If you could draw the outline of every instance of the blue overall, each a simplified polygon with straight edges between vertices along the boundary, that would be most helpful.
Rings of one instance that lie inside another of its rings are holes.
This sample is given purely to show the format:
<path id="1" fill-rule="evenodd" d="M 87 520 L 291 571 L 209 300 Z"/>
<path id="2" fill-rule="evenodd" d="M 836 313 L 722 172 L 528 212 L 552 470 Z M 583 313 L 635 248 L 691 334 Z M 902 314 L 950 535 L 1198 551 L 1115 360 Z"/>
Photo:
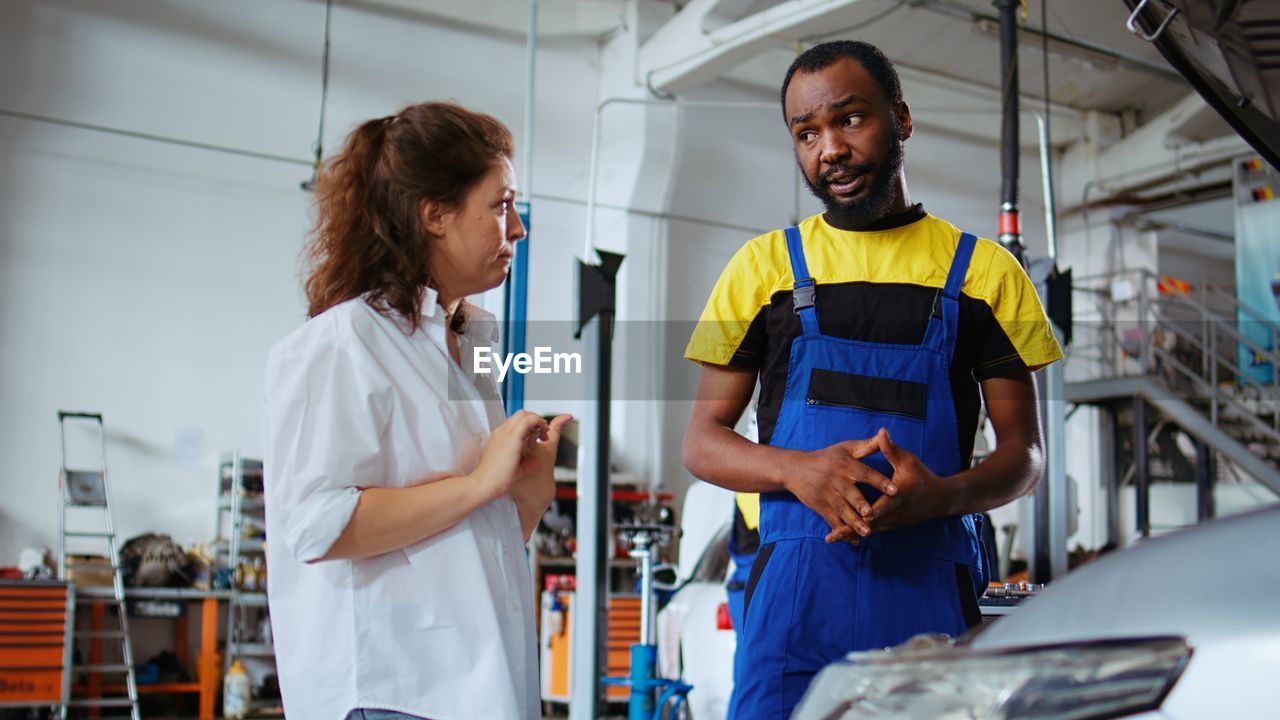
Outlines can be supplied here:
<path id="1" fill-rule="evenodd" d="M 785 491 L 761 495 L 761 547 L 746 591 L 743 629 L 735 659 L 735 687 L 729 715 L 735 720 L 788 718 L 817 672 L 850 652 L 894 646 L 919 633 L 961 634 L 976 621 L 974 597 L 986 583 L 977 517 L 970 515 L 932 520 L 915 526 L 873 534 L 856 545 L 824 542 L 831 528 L 822 517 Z M 961 235 L 944 288 L 937 294 L 924 337 L 919 345 L 873 343 L 826 336 L 819 331 L 815 283 L 809 276 L 798 228 L 785 231 L 795 283 L 794 302 L 804 332 L 793 341 L 783 402 L 770 445 L 811 452 L 848 440 L 870 438 L 884 426 L 896 444 L 918 456 L 937 476 L 951 475 L 963 470 L 950 377 L 959 317 L 959 295 L 976 240 L 970 233 Z M 878 451 L 862 461 L 888 477 L 893 469 Z M 880 496 L 878 490 L 858 486 L 870 503 Z"/>

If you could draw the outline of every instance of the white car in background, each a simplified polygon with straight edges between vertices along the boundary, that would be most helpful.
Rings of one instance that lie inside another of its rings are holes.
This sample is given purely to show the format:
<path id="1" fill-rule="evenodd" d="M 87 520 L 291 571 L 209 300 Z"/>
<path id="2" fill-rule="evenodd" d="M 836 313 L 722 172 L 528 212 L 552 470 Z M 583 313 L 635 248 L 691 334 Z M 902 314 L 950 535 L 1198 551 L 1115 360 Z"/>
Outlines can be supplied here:
<path id="1" fill-rule="evenodd" d="M 993 720 L 1011 718 L 1182 720 L 1196 718 L 1280 718 L 1280 505 L 1172 533 L 1095 561 L 1056 581 L 1008 616 L 953 644 L 914 642 L 889 651 L 858 653 L 821 671 L 794 716 L 800 720 L 851 720 L 859 718 L 919 718 Z"/>
<path id="2" fill-rule="evenodd" d="M 736 644 L 736 635 L 730 622 L 725 587 L 731 564 L 727 541 L 734 510 L 733 492 L 701 482 L 695 482 L 687 491 L 682 514 L 677 588 L 671 599 L 657 615 L 658 672 L 662 677 L 682 679 L 693 686 L 687 701 L 688 714 L 696 720 L 722 720 L 726 717 L 733 684 L 733 660 Z"/>

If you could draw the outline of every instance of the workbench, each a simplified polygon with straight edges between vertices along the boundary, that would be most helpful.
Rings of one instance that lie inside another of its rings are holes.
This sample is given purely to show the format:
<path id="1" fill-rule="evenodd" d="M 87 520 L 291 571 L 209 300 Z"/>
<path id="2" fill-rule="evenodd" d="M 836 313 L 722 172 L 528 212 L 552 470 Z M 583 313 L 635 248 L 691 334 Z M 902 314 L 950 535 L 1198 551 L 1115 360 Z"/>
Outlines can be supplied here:
<path id="1" fill-rule="evenodd" d="M 199 602 L 201 606 L 199 655 L 196 665 L 196 682 L 139 684 L 139 695 L 158 693 L 189 693 L 198 695 L 199 720 L 214 720 L 216 700 L 220 684 L 219 645 L 218 639 L 219 601 L 229 600 L 233 594 L 230 590 L 208 591 L 185 588 L 125 588 L 125 600 L 147 600 L 188 602 Z M 106 601 L 115 599 L 111 587 L 77 587 L 77 598 L 99 600 L 90 604 L 90 629 L 101 629 L 106 617 Z M 174 618 L 175 626 L 174 652 L 183 667 L 189 667 L 187 614 L 183 612 Z M 101 675 L 90 673 L 84 697 L 100 697 L 103 691 Z M 91 638 L 89 663 L 99 662 L 102 654 L 103 640 Z"/>

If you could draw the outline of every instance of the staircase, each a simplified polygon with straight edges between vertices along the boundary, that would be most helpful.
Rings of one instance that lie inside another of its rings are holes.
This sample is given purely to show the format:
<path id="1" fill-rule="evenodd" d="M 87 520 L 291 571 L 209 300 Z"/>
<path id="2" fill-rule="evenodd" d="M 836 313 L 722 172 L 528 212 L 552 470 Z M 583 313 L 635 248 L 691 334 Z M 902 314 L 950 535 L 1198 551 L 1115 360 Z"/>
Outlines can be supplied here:
<path id="1" fill-rule="evenodd" d="M 1189 289 L 1164 282 L 1150 271 L 1128 271 L 1080 278 L 1073 287 L 1075 337 L 1066 368 L 1066 400 L 1076 405 L 1091 405 L 1106 409 L 1115 430 L 1112 457 L 1114 479 L 1107 488 L 1113 494 L 1130 481 L 1138 488 L 1137 530 L 1146 536 L 1151 530 L 1146 514 L 1151 483 L 1193 481 L 1199 485 L 1197 518 L 1213 517 L 1213 486 L 1218 482 L 1256 481 L 1280 499 L 1280 374 L 1266 368 L 1280 368 L 1280 325 L 1255 309 L 1240 304 L 1230 292 L 1206 283 Z M 1176 442 L 1182 432 L 1193 442 L 1190 454 Z M 1240 356 L 1248 357 L 1257 372 L 1242 370 Z"/>

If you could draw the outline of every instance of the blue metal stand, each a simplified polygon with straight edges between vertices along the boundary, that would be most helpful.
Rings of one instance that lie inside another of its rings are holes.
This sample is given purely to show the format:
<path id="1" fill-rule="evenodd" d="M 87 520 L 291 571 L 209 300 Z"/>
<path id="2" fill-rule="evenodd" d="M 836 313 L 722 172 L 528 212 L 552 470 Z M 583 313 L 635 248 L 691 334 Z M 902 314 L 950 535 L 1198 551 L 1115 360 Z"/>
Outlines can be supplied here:
<path id="1" fill-rule="evenodd" d="M 679 712 L 693 686 L 681 681 L 655 677 L 657 646 L 648 644 L 633 644 L 631 648 L 631 674 L 627 677 L 604 677 L 604 685 L 629 686 L 631 691 L 628 707 L 628 720 L 672 720 L 679 717 Z"/>
<path id="2" fill-rule="evenodd" d="M 656 545 L 661 537 L 670 535 L 670 528 L 658 526 L 633 528 L 631 556 L 640 562 L 641 600 L 641 642 L 631 646 L 630 676 L 624 678 L 604 677 L 604 685 L 629 686 L 631 690 L 628 706 L 628 720 L 660 720 L 677 718 L 692 686 L 681 681 L 656 677 L 657 648 L 654 640 L 651 620 L 653 616 L 653 562 Z"/>

